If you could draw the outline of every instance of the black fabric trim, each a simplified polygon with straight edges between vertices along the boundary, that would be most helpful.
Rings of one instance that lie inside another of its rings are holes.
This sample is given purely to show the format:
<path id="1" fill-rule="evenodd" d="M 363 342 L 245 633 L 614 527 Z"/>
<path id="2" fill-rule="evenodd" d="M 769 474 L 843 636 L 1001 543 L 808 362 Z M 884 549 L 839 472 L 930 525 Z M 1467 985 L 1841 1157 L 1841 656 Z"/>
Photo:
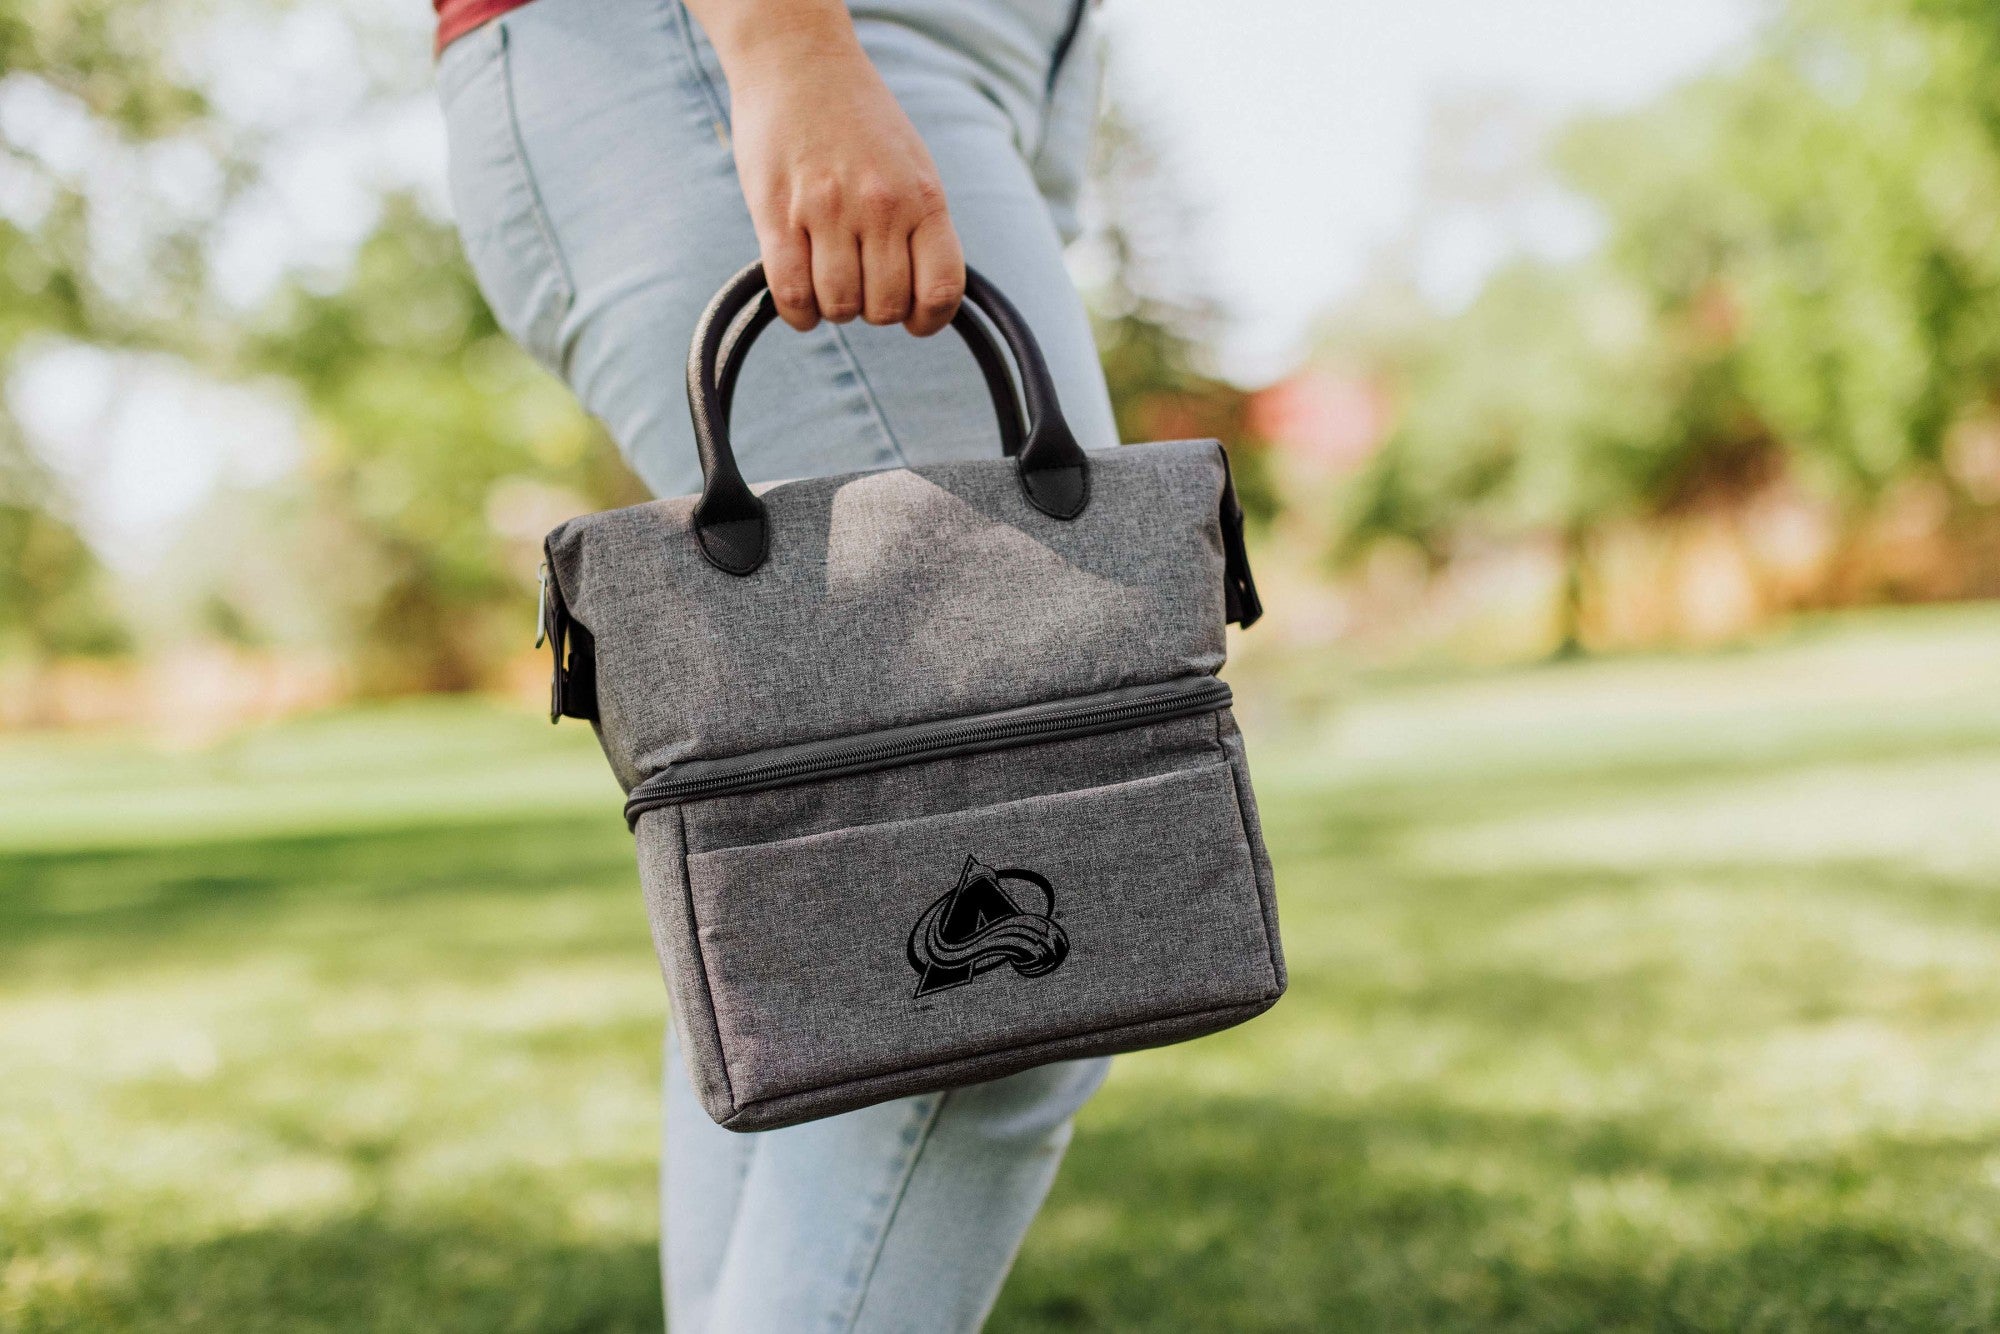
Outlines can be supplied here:
<path id="1" fill-rule="evenodd" d="M 1224 482 L 1220 506 L 1220 524 L 1225 563 L 1225 620 L 1247 629 L 1262 617 L 1263 609 L 1250 566 L 1244 532 L 1244 514 L 1235 490 L 1227 449 L 1217 441 L 1217 449 L 1222 461 Z"/>
<path id="2" fill-rule="evenodd" d="M 562 676 L 561 713 L 567 717 L 594 722 L 598 719 L 594 636 L 581 623 L 572 621 L 567 661 Z"/>
<path id="3" fill-rule="evenodd" d="M 559 527 L 544 544 L 546 579 L 542 593 L 541 616 L 552 659 L 550 721 L 554 723 L 564 716 L 598 723 L 595 646 L 594 637 L 588 628 L 571 616 L 561 588 L 557 565 L 552 552 L 553 538 L 563 530 Z"/>

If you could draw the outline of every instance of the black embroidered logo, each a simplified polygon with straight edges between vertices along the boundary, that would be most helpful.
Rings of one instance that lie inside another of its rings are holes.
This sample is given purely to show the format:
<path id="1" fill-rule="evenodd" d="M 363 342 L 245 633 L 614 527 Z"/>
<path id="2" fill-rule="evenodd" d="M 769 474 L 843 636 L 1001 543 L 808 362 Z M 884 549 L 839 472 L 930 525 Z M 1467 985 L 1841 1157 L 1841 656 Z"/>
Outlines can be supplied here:
<path id="1" fill-rule="evenodd" d="M 1023 869 L 995 869 L 968 855 L 957 885 L 930 905 L 915 924 L 908 941 L 907 957 L 920 978 L 915 997 L 958 986 L 1001 964 L 1010 964 L 1021 977 L 1040 977 L 1056 970 L 1066 958 L 1070 947 L 1064 929 L 1054 921 L 1055 894 L 1047 878 Z M 1040 891 L 1041 904 L 1025 907 L 1003 887 L 1003 881 L 1029 885 Z"/>

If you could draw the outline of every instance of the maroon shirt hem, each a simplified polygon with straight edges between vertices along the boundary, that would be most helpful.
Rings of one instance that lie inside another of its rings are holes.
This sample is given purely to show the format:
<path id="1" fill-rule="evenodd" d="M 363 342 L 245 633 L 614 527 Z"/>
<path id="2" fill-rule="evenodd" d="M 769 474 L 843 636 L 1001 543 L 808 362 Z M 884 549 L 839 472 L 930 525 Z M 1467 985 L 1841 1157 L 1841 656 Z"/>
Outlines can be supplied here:
<path id="1" fill-rule="evenodd" d="M 532 0 L 434 0 L 434 7 L 439 19 L 434 52 L 440 54 L 455 39 Z"/>

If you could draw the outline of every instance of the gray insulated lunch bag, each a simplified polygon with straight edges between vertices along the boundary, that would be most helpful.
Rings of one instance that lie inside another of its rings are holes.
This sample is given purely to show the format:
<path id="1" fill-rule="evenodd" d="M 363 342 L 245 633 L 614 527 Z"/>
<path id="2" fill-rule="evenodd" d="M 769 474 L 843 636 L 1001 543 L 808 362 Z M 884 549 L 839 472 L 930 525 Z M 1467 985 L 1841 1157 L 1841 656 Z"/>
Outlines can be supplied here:
<path id="1" fill-rule="evenodd" d="M 991 1079 L 1043 1063 L 1170 1043 L 1232 1026 L 1271 1007 L 1285 987 L 1272 880 L 1222 666 L 1225 620 L 1249 624 L 1259 613 L 1225 452 L 1214 440 L 1155 443 L 1084 453 L 1063 421 L 1043 357 L 1015 308 L 973 272 L 955 323 L 992 390 L 1003 449 L 997 457 L 787 482 L 753 492 L 736 467 L 728 437 L 731 396 L 749 344 L 776 315 L 758 265 L 726 284 L 700 320 L 688 365 L 689 396 L 704 479 L 702 494 L 576 517 L 548 535 L 543 617 L 556 660 L 553 713 L 592 720 L 628 800 L 648 911 L 694 1085 L 711 1118 L 738 1131 L 780 1127 L 915 1093 Z"/>

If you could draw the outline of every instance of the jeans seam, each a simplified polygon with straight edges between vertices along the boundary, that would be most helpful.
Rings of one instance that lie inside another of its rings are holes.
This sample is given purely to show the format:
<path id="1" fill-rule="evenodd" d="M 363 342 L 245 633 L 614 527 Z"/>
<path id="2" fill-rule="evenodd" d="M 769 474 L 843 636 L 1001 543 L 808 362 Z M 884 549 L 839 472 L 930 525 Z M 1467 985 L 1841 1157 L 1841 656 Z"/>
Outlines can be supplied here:
<path id="1" fill-rule="evenodd" d="M 888 422 L 886 415 L 858 356 L 841 328 L 830 323 L 827 326 L 856 381 L 866 413 L 883 436 L 898 466 L 910 466 L 909 460 L 895 432 Z"/>
<path id="2" fill-rule="evenodd" d="M 888 1209 L 877 1229 L 863 1268 L 854 1284 L 852 1305 L 834 1328 L 841 1334 L 852 1334 L 861 1316 L 872 1280 L 910 1184 L 954 1090 L 946 1090 L 936 1095 L 903 1168 Z"/>
<path id="3" fill-rule="evenodd" d="M 720 138 L 726 145 L 732 128 L 728 109 L 720 91 L 713 82 L 701 57 L 692 17 L 682 0 L 673 0 L 674 21 L 679 33 L 685 58 L 700 91 L 707 102 Z"/>
<path id="4" fill-rule="evenodd" d="M 530 219 L 546 251 L 545 258 L 553 270 L 559 289 L 559 310 L 554 316 L 550 333 L 556 337 L 550 360 L 567 370 L 568 353 L 560 337 L 561 326 L 574 304 L 575 288 L 569 266 L 556 237 L 522 137 L 516 101 L 510 37 L 506 20 L 494 21 L 499 49 L 499 72 L 511 156 L 527 197 L 527 208 Z"/>
<path id="5" fill-rule="evenodd" d="M 1075 9 L 1075 26 L 1052 54 L 1052 63 L 1038 108 L 1038 124 L 1034 146 L 1024 156 L 1032 170 L 1040 164 L 1050 148 L 1051 135 L 1068 84 L 1074 81 L 1076 69 L 1092 58 L 1089 48 L 1088 0 L 1084 0 Z"/>
<path id="6" fill-rule="evenodd" d="M 674 20 L 679 32 L 684 55 L 698 87 L 715 119 L 718 136 L 727 145 L 733 129 L 727 107 L 702 58 L 692 17 L 682 0 L 673 0 Z M 881 433 L 896 463 L 908 467 L 909 460 L 879 401 L 858 356 L 842 330 L 829 322 L 827 327 L 847 368 L 855 377 L 866 414 Z"/>

